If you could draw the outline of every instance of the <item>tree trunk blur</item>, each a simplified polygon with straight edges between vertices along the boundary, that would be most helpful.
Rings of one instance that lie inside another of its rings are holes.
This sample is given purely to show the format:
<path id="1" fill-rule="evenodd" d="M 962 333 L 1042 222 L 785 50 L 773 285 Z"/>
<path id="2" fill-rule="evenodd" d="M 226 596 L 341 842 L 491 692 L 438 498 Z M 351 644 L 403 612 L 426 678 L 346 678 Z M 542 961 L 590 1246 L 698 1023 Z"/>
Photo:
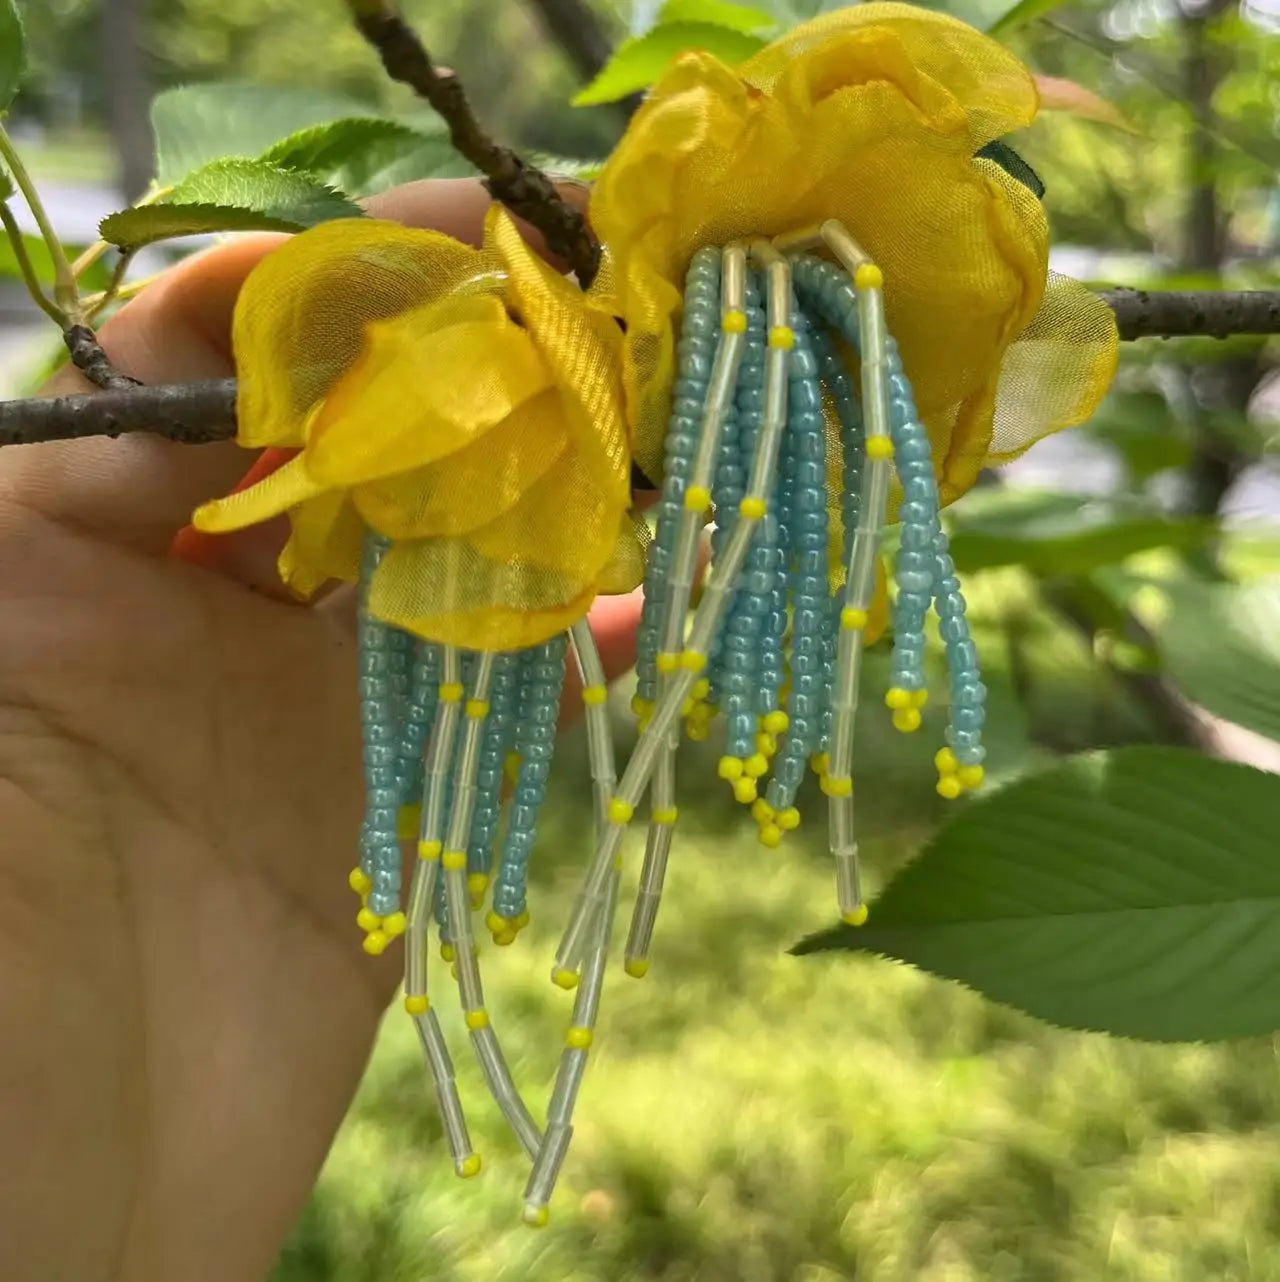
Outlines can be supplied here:
<path id="1" fill-rule="evenodd" d="M 132 202 L 146 191 L 154 171 L 152 138 L 149 121 L 150 89 L 147 60 L 144 48 L 144 0 L 104 0 L 101 21 L 101 56 L 109 127 L 117 155 L 119 180 L 127 198 Z"/>

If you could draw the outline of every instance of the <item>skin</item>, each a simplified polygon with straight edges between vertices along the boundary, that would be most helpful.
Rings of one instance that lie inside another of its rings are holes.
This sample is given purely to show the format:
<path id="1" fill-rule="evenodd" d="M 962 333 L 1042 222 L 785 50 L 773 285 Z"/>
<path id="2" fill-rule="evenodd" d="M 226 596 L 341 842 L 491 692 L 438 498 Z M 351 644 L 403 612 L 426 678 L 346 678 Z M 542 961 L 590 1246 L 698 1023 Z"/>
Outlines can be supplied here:
<path id="1" fill-rule="evenodd" d="M 355 1090 L 402 963 L 397 951 L 375 960 L 362 954 L 346 874 L 353 862 L 361 805 L 353 614 L 349 589 L 307 606 L 287 599 L 273 576 L 282 522 L 203 545 L 198 566 L 171 556 L 172 541 L 198 503 L 232 489 L 254 458 L 231 443 L 195 448 L 142 437 L 13 448 L 0 457 L 0 1115 L 0 1233 L 7 1276 L 30 1282 L 238 1282 L 265 1277 L 310 1190 Z M 118 367 L 150 383 L 231 374 L 230 321 L 240 283 L 279 238 L 253 236 L 184 262 L 104 326 L 102 341 Z M 487 198 L 475 183 L 417 183 L 372 202 L 374 214 L 478 241 Z M 639 606 L 635 596 L 600 600 L 592 617 L 611 676 L 631 666 Z M 47 387 L 48 394 L 90 390 L 72 370 Z"/>

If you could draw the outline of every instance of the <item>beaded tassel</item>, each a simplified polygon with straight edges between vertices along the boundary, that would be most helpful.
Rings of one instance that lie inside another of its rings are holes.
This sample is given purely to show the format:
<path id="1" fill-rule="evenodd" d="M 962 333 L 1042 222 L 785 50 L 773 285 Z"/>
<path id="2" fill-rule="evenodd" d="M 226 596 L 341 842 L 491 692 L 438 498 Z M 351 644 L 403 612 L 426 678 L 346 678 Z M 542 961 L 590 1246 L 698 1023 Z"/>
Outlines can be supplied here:
<path id="1" fill-rule="evenodd" d="M 767 847 L 801 822 L 795 799 L 808 761 L 821 779 L 840 914 L 853 925 L 863 920 L 851 759 L 863 655 L 892 480 L 900 485 L 900 550 L 893 568 L 891 684 L 884 698 L 899 731 L 914 732 L 925 720 L 925 620 L 935 608 L 945 650 L 950 698 L 945 743 L 935 757 L 940 795 L 951 798 L 983 782 L 985 695 L 960 587 L 942 523 L 930 442 L 885 319 L 880 271 L 837 223 L 815 236 L 699 250 L 689 265 L 661 493 L 644 587 L 634 707 L 641 725 L 634 752 L 619 776 L 606 709 L 605 675 L 588 624 L 516 654 L 470 652 L 415 639 L 368 616 L 369 586 L 387 546 L 377 535 L 366 538 L 361 575 L 359 653 L 366 807 L 351 884 L 363 900 L 358 919 L 372 954 L 405 933 L 405 1008 L 416 1022 L 457 1174 L 478 1172 L 444 1037 L 428 992 L 429 934 L 434 916 L 470 1041 L 488 1088 L 532 1163 L 522 1202 L 526 1223 L 542 1225 L 573 1133 L 573 1115 L 593 1039 L 618 903 L 623 835 L 647 793 L 651 805 L 645 852 L 623 957 L 627 974 L 646 974 L 676 823 L 676 764 L 681 722 L 690 738 L 703 738 L 718 705 L 728 733 L 717 770 L 754 814 Z M 516 1088 L 486 1005 L 473 918 L 493 880 L 487 924 L 497 944 L 510 944 L 527 920 L 527 875 L 554 750 L 568 644 L 582 676 L 596 841 L 551 969 L 554 983 L 574 992 L 573 1009 L 542 1128 Z M 824 410 L 839 417 L 840 539 L 830 529 L 827 480 L 836 460 Z M 699 539 L 713 510 L 712 564 L 705 592 L 690 610 Z M 405 912 L 400 912 L 401 837 L 414 816 L 418 848 Z M 837 338 L 858 352 L 860 388 L 843 368 Z M 801 251 L 820 243 L 835 254 L 841 268 Z"/>

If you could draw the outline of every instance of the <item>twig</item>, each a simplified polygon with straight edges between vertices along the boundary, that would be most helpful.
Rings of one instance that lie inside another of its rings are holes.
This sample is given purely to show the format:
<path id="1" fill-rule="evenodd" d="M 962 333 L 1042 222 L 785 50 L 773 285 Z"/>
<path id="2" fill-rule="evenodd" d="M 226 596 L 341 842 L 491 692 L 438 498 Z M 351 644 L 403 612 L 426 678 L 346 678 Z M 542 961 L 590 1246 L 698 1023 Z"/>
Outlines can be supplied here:
<path id="1" fill-rule="evenodd" d="M 157 386 L 130 386 L 127 390 L 107 391 L 94 394 L 0 402 L 0 445 L 25 444 L 100 436 L 117 436 L 132 432 L 152 433 L 180 443 L 199 444 L 228 439 L 235 435 L 236 382 L 232 379 Z"/>
<path id="2" fill-rule="evenodd" d="M 115 370 L 92 329 L 88 325 L 74 324 L 65 331 L 63 337 L 73 363 L 95 385 L 109 392 L 118 392 L 142 386 L 139 381 Z"/>
<path id="3" fill-rule="evenodd" d="M 126 432 L 148 432 L 185 442 L 203 442 L 234 437 L 235 380 L 116 390 L 110 394 L 0 402 L 0 446 Z M 1158 294 L 1124 290 L 1101 295 L 1117 312 L 1122 339 L 1156 336 L 1221 335 L 1228 333 L 1280 333 L 1280 293 L 1233 294 L 1195 293 Z M 1234 318 L 1241 328 L 1230 329 L 1226 318 Z M 131 380 L 113 386 L 130 388 Z"/>
<path id="4" fill-rule="evenodd" d="M 1125 340 L 1155 337 L 1207 336 L 1221 339 L 1236 335 L 1263 335 L 1280 333 L 1280 291 L 1248 291 L 1226 292 L 1204 291 L 1150 292 L 1141 290 L 1119 289 L 1102 293 L 1103 298 L 1116 314 L 1120 337 Z"/>
<path id="5" fill-rule="evenodd" d="M 379 54 L 390 77 L 413 88 L 446 122 L 454 149 L 486 176 L 485 185 L 490 194 L 543 233 L 550 251 L 568 263 L 584 290 L 594 280 L 600 265 L 600 247 L 581 213 L 562 199 L 548 175 L 523 161 L 517 153 L 494 142 L 477 121 L 457 75 L 437 68 L 416 35 L 388 0 L 348 0 L 358 29 Z"/>

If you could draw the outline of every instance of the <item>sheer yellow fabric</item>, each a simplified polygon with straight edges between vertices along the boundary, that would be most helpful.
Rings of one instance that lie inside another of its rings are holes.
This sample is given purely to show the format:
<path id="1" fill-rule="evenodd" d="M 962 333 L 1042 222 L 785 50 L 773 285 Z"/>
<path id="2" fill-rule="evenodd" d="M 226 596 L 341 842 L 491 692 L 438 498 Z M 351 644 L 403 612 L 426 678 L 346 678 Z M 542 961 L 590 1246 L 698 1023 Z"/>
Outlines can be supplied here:
<path id="1" fill-rule="evenodd" d="M 835 218 L 843 222 L 885 272 L 887 314 L 932 439 L 944 503 L 967 488 L 989 456 L 994 423 L 1000 423 L 1000 459 L 1012 456 L 1047 431 L 1087 418 L 1105 390 L 1117 339 L 1110 313 L 1084 304 L 1083 293 L 1054 292 L 1043 314 L 1048 256 L 1047 226 L 1037 200 L 995 165 L 972 157 L 987 140 L 1032 121 L 1038 100 L 1030 75 L 1007 50 L 955 19 L 904 4 L 867 3 L 815 19 L 759 53 L 735 72 L 704 53 L 684 56 L 660 80 L 601 173 L 590 204 L 593 224 L 612 250 L 616 307 L 627 326 L 624 373 L 636 463 L 652 478 L 660 475 L 683 272 L 696 248 L 742 236 L 776 235 Z M 1003 360 L 1023 331 L 1034 334 L 1036 348 L 1055 351 L 1055 412 L 1023 419 L 997 410 L 997 395 L 1025 403 L 1029 363 L 1019 355 L 1005 374 Z"/>
<path id="2" fill-rule="evenodd" d="M 477 251 L 440 235 L 371 222 L 334 223 L 294 237 L 253 272 L 240 298 L 235 329 L 241 386 L 241 444 L 302 447 L 301 455 L 256 486 L 200 508 L 194 523 L 207 533 L 234 530 L 288 511 L 293 533 L 279 563 L 283 580 L 305 596 L 332 578 L 355 579 L 366 525 L 393 541 L 371 584 L 370 608 L 380 617 L 438 642 L 500 650 L 536 644 L 581 617 L 598 591 L 631 591 L 643 574 L 644 541 L 630 516 L 630 463 L 621 379 L 621 333 L 614 319 L 528 250 L 507 213 L 496 207 L 488 217 L 484 247 Z"/>

